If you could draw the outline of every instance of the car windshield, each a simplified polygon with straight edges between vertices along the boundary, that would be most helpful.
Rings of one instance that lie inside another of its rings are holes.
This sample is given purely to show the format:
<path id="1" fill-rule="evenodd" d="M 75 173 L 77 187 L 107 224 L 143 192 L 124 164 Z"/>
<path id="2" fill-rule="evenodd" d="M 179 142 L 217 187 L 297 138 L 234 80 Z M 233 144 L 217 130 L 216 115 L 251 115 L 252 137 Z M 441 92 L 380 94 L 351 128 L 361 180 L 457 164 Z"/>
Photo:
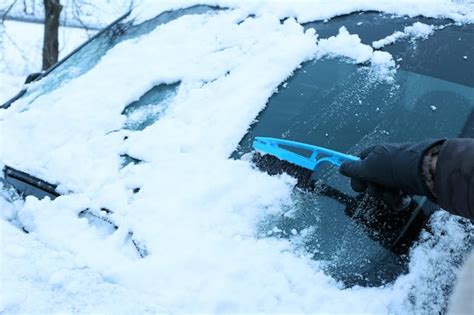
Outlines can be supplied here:
<path id="1" fill-rule="evenodd" d="M 204 14 L 216 10 L 215 8 L 203 5 L 199 5 L 188 8 L 174 11 L 167 11 L 145 22 L 135 25 L 133 20 L 126 19 L 127 15 L 124 16 L 99 33 L 89 41 L 65 58 L 46 72 L 44 77 L 39 81 L 29 85 L 21 97 L 29 104 L 32 104 L 37 98 L 54 90 L 66 84 L 72 80 L 84 74 L 96 66 L 103 56 L 111 49 L 120 43 L 149 33 L 154 30 L 158 26 L 169 22 L 185 15 L 196 14 Z M 11 101 L 2 106 L 7 107 L 11 105 Z M 155 91 L 161 92 L 161 89 L 155 89 Z M 146 106 L 151 104 L 143 104 Z M 136 109 L 132 111 L 136 113 Z M 159 110 L 152 110 L 156 112 Z"/>
<path id="2" fill-rule="evenodd" d="M 370 44 L 420 20 L 440 28 L 426 40 L 402 39 L 382 49 L 392 54 L 399 66 L 390 81 L 378 78 L 369 65 L 357 65 L 345 59 L 321 59 L 304 62 L 292 76 L 280 85 L 232 155 L 234 159 L 246 158 L 252 151 L 252 141 L 257 136 L 281 138 L 322 146 L 345 153 L 356 154 L 365 147 L 382 142 L 418 141 L 428 138 L 461 136 L 474 107 L 474 58 L 462 58 L 474 55 L 474 25 L 457 26 L 448 21 L 393 17 L 374 13 L 341 16 L 330 21 L 304 24 L 305 29 L 314 28 L 322 39 L 336 34 L 341 26 L 347 27 L 351 34 L 358 34 L 364 44 Z M 324 167 L 315 176 L 319 182 L 313 190 L 294 188 L 293 197 L 295 202 L 284 215 L 265 217 L 259 225 L 259 236 L 288 238 L 297 246 L 312 254 L 314 259 L 325 262 L 327 270 L 336 278 L 350 285 L 379 285 L 393 280 L 406 268 L 404 254 L 416 235 L 408 235 L 408 231 L 419 231 L 433 207 L 422 199 L 417 199 L 405 213 L 386 213 L 384 206 L 352 191 L 348 179 L 340 176 L 335 167 Z M 159 25 L 187 14 L 201 14 L 217 9 L 207 6 L 196 6 L 187 9 L 164 13 L 151 20 L 138 25 L 123 19 L 112 25 L 56 66 L 40 80 L 29 85 L 23 96 L 23 106 L 34 106 L 35 99 L 64 85 L 94 68 L 109 50 L 123 41 L 149 33 Z M 181 83 L 160 81 L 135 101 L 123 105 L 124 130 L 141 131 L 153 124 L 161 117 L 173 100 Z M 122 166 L 141 163 L 140 159 L 122 154 Z"/>
<path id="3" fill-rule="evenodd" d="M 317 145 L 347 153 L 356 154 L 366 147 L 383 142 L 407 142 L 427 139 L 460 136 L 474 108 L 474 83 L 473 72 L 465 69 L 474 68 L 474 63 L 463 58 L 468 52 L 472 55 L 474 36 L 471 26 L 464 27 L 448 26 L 428 39 L 415 44 L 405 40 L 387 48 L 401 63 L 392 81 L 372 80 L 369 67 L 362 67 L 337 59 L 327 59 L 307 62 L 279 87 L 240 144 L 233 157 L 238 158 L 252 151 L 253 138 L 260 136 L 279 138 Z M 313 191 L 295 189 L 296 206 L 283 215 L 268 219 L 261 227 L 263 233 L 292 239 L 293 231 L 306 231 L 302 246 L 318 260 L 326 261 L 328 270 L 337 278 L 349 284 L 377 285 L 393 279 L 404 269 L 401 247 L 410 246 L 414 236 L 403 235 L 408 230 L 419 229 L 420 222 L 424 220 L 432 207 L 419 198 L 409 213 L 392 215 L 383 211 L 379 205 L 368 202 L 364 196 L 358 196 L 350 189 L 349 180 L 339 175 L 336 167 L 327 167 L 315 173 L 315 179 L 323 182 Z M 309 24 L 328 36 L 336 34 L 339 26 L 344 25 L 352 26 L 362 39 L 369 42 L 388 35 L 401 26 L 410 24 L 416 20 L 389 18 L 375 13 L 356 17 L 343 17 L 327 23 Z M 439 69 L 439 59 L 450 65 Z M 279 167 L 274 165 L 264 165 L 262 169 Z M 374 24 L 386 26 L 384 28 L 374 27 Z"/>

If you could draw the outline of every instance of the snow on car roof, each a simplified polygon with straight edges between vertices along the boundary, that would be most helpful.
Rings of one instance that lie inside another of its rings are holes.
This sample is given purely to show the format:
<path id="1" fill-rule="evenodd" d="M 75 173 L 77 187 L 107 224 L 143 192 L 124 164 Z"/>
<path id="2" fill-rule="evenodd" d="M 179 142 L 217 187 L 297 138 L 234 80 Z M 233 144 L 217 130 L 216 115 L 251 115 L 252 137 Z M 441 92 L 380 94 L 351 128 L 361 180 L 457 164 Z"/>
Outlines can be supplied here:
<path id="1" fill-rule="evenodd" d="M 258 16 L 270 14 L 281 19 L 289 17 L 295 18 L 301 23 L 330 19 L 334 17 L 361 11 L 376 11 L 410 17 L 421 16 L 436 18 L 448 18 L 459 23 L 472 23 L 474 19 L 474 10 L 473 5 L 465 1 L 437 0 L 420 0 L 416 1 L 406 0 L 395 1 L 391 0 L 376 1 L 366 0 L 337 1 L 325 0 L 296 0 L 292 1 L 278 0 L 243 1 L 235 0 L 191 0 L 163 1 L 143 0 L 134 10 L 129 18 L 139 23 L 148 20 L 165 11 L 186 8 L 195 5 L 209 5 L 224 8 L 240 9 L 248 14 L 253 14 Z"/>
<path id="2" fill-rule="evenodd" d="M 472 6 L 446 1 L 415 2 L 395 1 L 319 2 L 243 2 L 228 1 L 164 2 L 145 5 L 131 14 L 136 23 L 150 19 L 165 10 L 201 3 L 238 8 L 181 17 L 158 27 L 146 35 L 124 41 L 111 48 L 91 70 L 45 94 L 41 94 L 41 81 L 30 85 L 31 93 L 0 113 L 2 136 L 1 164 L 12 166 L 56 184 L 63 195 L 54 200 L 29 197 L 23 202 L 8 203 L 0 197 L 2 217 L 12 222 L 19 221 L 31 231 L 28 239 L 2 221 L 2 230 L 8 242 L 3 253 L 2 281 L 9 292 L 0 309 L 42 312 L 79 310 L 103 312 L 293 312 L 400 313 L 423 310 L 424 305 L 406 305 L 410 289 L 422 276 L 428 263 L 423 254 L 437 255 L 440 249 L 420 246 L 414 254 L 421 257 L 411 263 L 412 272 L 386 287 L 345 289 L 321 269 L 322 262 L 315 262 L 303 253 L 295 253 L 290 243 L 281 239 L 256 237 L 256 225 L 262 218 L 292 205 L 293 179 L 286 175 L 271 176 L 254 169 L 250 162 L 228 158 L 277 87 L 304 61 L 329 56 L 343 56 L 355 63 L 368 62 L 385 81 L 397 67 L 391 55 L 361 43 L 357 36 L 342 28 L 337 36 L 318 40 L 317 30 L 305 30 L 298 22 L 322 19 L 361 10 L 377 10 L 399 14 L 447 17 L 459 22 L 473 21 Z M 158 122 L 141 131 L 124 130 L 124 108 L 156 85 L 180 83 L 176 95 Z M 107 236 L 76 214 L 85 208 L 112 208 L 120 229 Z M 124 247 L 130 231 L 147 245 L 150 255 L 143 260 Z M 449 223 L 439 229 L 456 239 L 458 228 L 454 219 L 437 215 Z M 143 163 L 121 167 L 121 154 L 139 158 Z M 91 292 L 105 298 L 98 300 Z"/>

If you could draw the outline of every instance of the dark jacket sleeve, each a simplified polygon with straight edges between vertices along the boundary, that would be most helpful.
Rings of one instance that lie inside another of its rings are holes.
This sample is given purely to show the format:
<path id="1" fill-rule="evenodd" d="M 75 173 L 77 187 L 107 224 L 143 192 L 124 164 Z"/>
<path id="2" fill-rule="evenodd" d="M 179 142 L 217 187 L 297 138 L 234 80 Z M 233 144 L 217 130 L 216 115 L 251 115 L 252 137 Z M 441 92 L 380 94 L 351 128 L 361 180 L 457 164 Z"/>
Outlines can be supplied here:
<path id="1" fill-rule="evenodd" d="M 444 209 L 454 214 L 468 218 L 474 222 L 474 139 L 463 138 L 454 138 L 446 141 L 441 148 L 436 166 L 434 189 L 438 204 Z"/>

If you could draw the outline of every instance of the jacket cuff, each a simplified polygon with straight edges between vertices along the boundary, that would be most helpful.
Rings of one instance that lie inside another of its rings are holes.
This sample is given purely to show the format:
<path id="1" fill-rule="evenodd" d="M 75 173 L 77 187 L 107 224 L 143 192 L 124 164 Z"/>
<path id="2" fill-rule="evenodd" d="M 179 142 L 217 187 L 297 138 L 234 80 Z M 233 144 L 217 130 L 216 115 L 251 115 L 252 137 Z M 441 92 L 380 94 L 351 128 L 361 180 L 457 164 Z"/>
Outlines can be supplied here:
<path id="1" fill-rule="evenodd" d="M 434 201 L 438 200 L 434 189 L 435 181 L 435 173 L 432 166 L 434 158 L 438 156 L 443 143 L 439 143 L 429 149 L 424 155 L 422 162 L 421 171 L 421 175 L 427 187 L 426 188 L 432 196 Z"/>
<path id="2" fill-rule="evenodd" d="M 455 138 L 446 141 L 443 145 L 439 154 L 436 171 L 434 191 L 437 197 L 437 203 L 444 209 L 454 214 L 460 215 L 470 219 L 474 222 L 474 139 L 466 138 Z"/>
<path id="3" fill-rule="evenodd" d="M 432 176 L 429 171 L 431 164 L 432 157 L 431 152 L 435 152 L 441 150 L 442 147 L 446 140 L 447 139 L 440 139 L 436 140 L 427 140 L 422 142 L 418 144 L 421 148 L 417 168 L 418 174 L 418 178 L 419 186 L 424 195 L 434 202 L 437 200 L 437 196 L 435 193 L 435 187 L 436 183 L 433 179 L 437 176 Z M 432 186 L 430 182 L 430 181 L 432 181 Z"/>

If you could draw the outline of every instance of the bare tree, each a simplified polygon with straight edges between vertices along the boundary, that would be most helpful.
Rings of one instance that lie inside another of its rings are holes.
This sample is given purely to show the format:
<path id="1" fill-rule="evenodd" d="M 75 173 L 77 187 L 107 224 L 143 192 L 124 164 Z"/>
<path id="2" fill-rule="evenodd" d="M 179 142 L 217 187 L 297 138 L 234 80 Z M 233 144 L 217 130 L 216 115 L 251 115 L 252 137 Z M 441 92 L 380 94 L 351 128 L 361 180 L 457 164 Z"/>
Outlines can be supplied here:
<path id="1" fill-rule="evenodd" d="M 0 10 L 1 14 L 2 12 L 1 23 L 3 24 L 9 13 L 15 5 L 17 1 L 18 0 L 15 0 L 8 4 L 5 10 Z"/>
<path id="2" fill-rule="evenodd" d="M 60 19 L 60 15 L 63 7 L 60 3 L 60 0 L 44 0 L 44 9 L 45 15 L 44 28 L 43 51 L 43 58 L 42 69 L 46 70 L 58 61 L 59 51 L 58 35 L 59 31 Z"/>

